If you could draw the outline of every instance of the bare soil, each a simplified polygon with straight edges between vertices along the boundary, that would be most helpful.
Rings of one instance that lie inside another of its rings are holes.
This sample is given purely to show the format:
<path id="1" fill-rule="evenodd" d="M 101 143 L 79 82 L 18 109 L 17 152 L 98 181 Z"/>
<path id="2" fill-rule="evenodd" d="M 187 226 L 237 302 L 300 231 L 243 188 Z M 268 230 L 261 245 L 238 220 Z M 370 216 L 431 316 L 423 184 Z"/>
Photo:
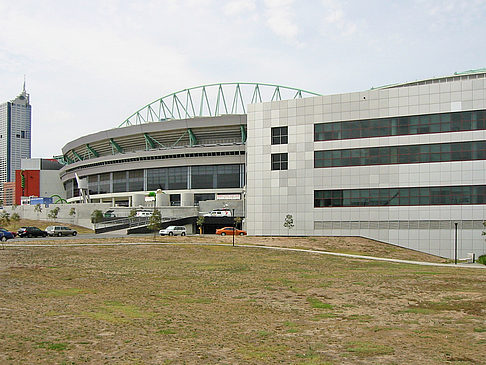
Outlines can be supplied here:
<path id="1" fill-rule="evenodd" d="M 486 332 L 485 313 L 486 303 L 486 270 L 418 266 L 333 257 L 297 252 L 285 252 L 222 246 L 87 246 L 6 248 L 0 254 L 0 364 L 250 364 L 274 363 L 295 364 L 485 364 Z M 394 246 L 371 249 L 370 244 L 383 245 L 355 238 L 342 238 L 340 245 L 326 238 L 276 238 L 235 237 L 237 243 L 284 245 L 343 250 L 401 255 Z M 201 237 L 200 240 L 231 242 L 233 237 Z M 161 241 L 194 241 L 195 237 L 157 238 Z M 403 250 L 409 260 L 413 251 Z M 129 241 L 152 239 L 129 237 Z"/>

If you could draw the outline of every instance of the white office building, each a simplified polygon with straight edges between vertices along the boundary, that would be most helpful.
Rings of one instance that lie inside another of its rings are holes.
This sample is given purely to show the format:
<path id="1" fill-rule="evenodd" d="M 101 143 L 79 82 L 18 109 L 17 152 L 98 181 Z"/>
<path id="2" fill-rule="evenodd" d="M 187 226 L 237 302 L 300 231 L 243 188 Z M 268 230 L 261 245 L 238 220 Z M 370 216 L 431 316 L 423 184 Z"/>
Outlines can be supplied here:
<path id="1" fill-rule="evenodd" d="M 24 83 L 23 91 L 13 100 L 0 104 L 0 195 L 3 195 L 3 183 L 10 182 L 15 180 L 15 170 L 21 169 L 21 159 L 31 158 L 31 106 L 29 102 L 29 94 L 26 92 Z"/>
<path id="2" fill-rule="evenodd" d="M 471 251 L 478 255 L 486 253 L 486 244 L 481 234 L 486 214 L 486 69 L 443 77 L 395 85 L 359 92 L 253 104 L 248 106 L 246 154 L 247 158 L 246 217 L 248 233 L 254 235 L 288 235 L 288 230 L 283 225 L 286 215 L 291 214 L 295 225 L 290 231 L 290 235 L 343 236 L 360 236 L 446 257 L 466 257 Z"/>

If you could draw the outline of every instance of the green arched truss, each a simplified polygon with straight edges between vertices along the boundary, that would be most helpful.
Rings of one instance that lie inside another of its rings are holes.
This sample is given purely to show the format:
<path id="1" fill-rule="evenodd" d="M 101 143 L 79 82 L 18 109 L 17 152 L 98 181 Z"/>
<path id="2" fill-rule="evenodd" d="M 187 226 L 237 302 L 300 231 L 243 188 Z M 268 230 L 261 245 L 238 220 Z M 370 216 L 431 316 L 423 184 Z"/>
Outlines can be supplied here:
<path id="1" fill-rule="evenodd" d="M 246 104 L 293 99 L 312 96 L 320 96 L 320 94 L 295 88 L 263 83 L 241 83 L 219 83 L 204 85 L 178 91 L 174 93 L 167 95 L 148 104 L 134 113 L 118 126 L 122 127 L 172 119 L 182 119 L 206 116 L 210 117 L 228 114 L 246 114 Z"/>
<path id="2" fill-rule="evenodd" d="M 55 204 L 60 204 L 58 203 L 63 204 L 68 204 L 67 200 L 56 194 L 55 194 L 50 197 L 53 198 L 57 198 L 56 202 L 55 200 L 54 203 Z"/>

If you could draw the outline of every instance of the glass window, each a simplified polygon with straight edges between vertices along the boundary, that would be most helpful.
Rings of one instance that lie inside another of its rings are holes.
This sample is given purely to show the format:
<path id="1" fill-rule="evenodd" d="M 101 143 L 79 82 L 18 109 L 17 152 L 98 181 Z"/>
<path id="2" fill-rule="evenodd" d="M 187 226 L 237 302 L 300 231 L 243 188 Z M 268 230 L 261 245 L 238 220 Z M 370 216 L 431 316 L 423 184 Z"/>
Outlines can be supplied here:
<path id="1" fill-rule="evenodd" d="M 184 166 L 185 167 L 174 167 L 168 168 L 168 188 L 166 189 L 173 190 L 184 190 L 188 188 L 188 168 Z"/>
<path id="2" fill-rule="evenodd" d="M 217 176 L 216 188 L 235 188 L 240 187 L 240 165 L 220 165 L 216 167 L 216 171 Z"/>
<path id="3" fill-rule="evenodd" d="M 275 127 L 271 128 L 271 139 L 272 137 L 271 143 L 272 145 L 283 144 L 287 144 L 288 142 L 288 127 L 286 126 L 284 127 Z"/>
<path id="4" fill-rule="evenodd" d="M 455 186 L 398 188 L 335 190 L 316 190 L 314 193 L 314 207 L 367 206 L 385 206 L 390 205 L 394 206 L 401 205 L 455 205 L 486 204 L 486 185 L 481 185 L 477 186 Z"/>
<path id="5" fill-rule="evenodd" d="M 113 175 L 113 192 L 126 192 L 127 190 L 127 180 L 126 175 L 127 175 L 126 171 L 121 171 L 123 172 L 114 172 Z"/>
<path id="6" fill-rule="evenodd" d="M 89 176 L 88 177 L 88 190 L 90 195 L 97 194 L 98 194 L 98 175 L 91 175 Z"/>
<path id="7" fill-rule="evenodd" d="M 155 169 L 147 169 L 147 190 L 152 191 L 156 191 L 157 189 L 166 190 L 168 189 L 168 168 L 157 168 Z"/>
<path id="8" fill-rule="evenodd" d="M 99 193 L 101 194 L 106 193 L 110 193 L 111 191 L 111 174 L 109 173 L 104 173 L 99 175 Z"/>
<path id="9" fill-rule="evenodd" d="M 275 154 L 271 154 L 271 170 L 287 170 L 288 168 L 288 154 L 286 153 L 279 153 Z"/>
<path id="10" fill-rule="evenodd" d="M 69 179 L 71 180 L 67 180 L 64 184 L 64 188 L 66 192 L 67 199 L 72 198 L 73 196 L 73 179 Z"/>
<path id="11" fill-rule="evenodd" d="M 181 204 L 181 194 L 170 194 L 170 205 L 173 206 L 180 206 Z"/>
<path id="12" fill-rule="evenodd" d="M 315 126 L 315 141 L 370 137 L 431 133 L 485 129 L 486 127 L 485 110 L 473 111 L 425 115 L 375 119 L 317 124 Z"/>
<path id="13" fill-rule="evenodd" d="M 197 206 L 199 205 L 199 202 L 209 200 L 215 200 L 215 194 L 213 193 L 209 193 L 205 194 L 194 194 L 194 205 Z"/>
<path id="14" fill-rule="evenodd" d="M 421 163 L 425 163 L 445 161 L 464 161 L 482 159 L 486 159 L 486 141 L 478 142 L 464 142 L 440 144 L 422 145 L 412 145 L 355 149 L 330 150 L 314 152 L 314 164 L 315 168 L 332 167 L 355 166 L 393 164 Z"/>
<path id="15" fill-rule="evenodd" d="M 216 188 L 216 175 L 215 166 L 211 165 L 207 166 L 191 166 L 191 189 L 203 189 Z"/>
<path id="16" fill-rule="evenodd" d="M 144 189 L 144 170 L 132 170 L 128 172 L 128 191 L 143 191 Z"/>

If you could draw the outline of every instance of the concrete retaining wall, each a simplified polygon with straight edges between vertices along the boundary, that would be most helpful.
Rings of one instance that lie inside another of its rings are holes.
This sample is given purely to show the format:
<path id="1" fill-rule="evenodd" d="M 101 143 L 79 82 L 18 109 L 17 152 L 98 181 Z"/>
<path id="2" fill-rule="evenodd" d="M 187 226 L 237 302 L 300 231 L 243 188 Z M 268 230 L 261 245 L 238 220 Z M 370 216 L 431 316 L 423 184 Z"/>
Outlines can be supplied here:
<path id="1" fill-rule="evenodd" d="M 41 207 L 42 211 L 40 212 L 35 211 L 35 206 L 29 205 L 23 205 L 14 207 L 12 206 L 6 206 L 2 211 L 7 212 L 10 214 L 17 213 L 21 218 L 26 219 L 40 220 L 49 221 L 48 215 L 50 211 L 57 207 L 60 207 L 57 217 L 54 221 L 58 222 L 77 225 L 93 229 L 93 225 L 91 222 L 91 215 L 94 210 L 100 210 L 103 212 L 110 208 L 111 204 L 107 203 L 94 203 L 90 204 L 51 204 L 46 208 L 43 204 Z M 76 213 L 72 215 L 69 214 L 74 207 Z"/>

